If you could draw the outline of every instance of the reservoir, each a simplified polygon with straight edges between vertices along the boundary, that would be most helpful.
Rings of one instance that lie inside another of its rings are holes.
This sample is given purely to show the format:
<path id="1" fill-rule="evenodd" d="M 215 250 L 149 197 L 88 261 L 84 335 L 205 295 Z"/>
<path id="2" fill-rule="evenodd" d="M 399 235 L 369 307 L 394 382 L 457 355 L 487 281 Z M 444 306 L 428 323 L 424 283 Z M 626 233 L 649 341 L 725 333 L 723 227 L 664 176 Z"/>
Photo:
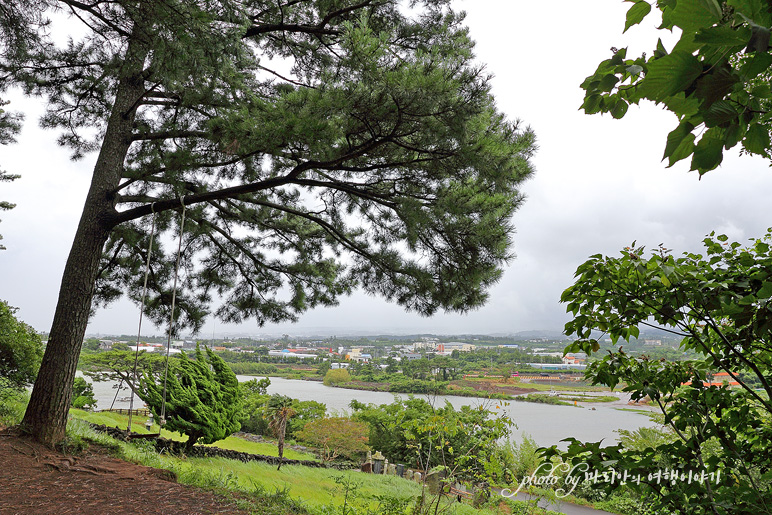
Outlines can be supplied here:
<path id="1" fill-rule="evenodd" d="M 623 393 L 618 402 L 608 403 L 589 403 L 576 407 L 453 396 L 440 396 L 414 395 L 426 400 L 435 406 L 442 407 L 447 400 L 457 409 L 464 405 L 483 406 L 493 413 L 508 416 L 515 424 L 511 429 L 511 438 L 519 443 L 523 434 L 527 434 L 541 446 L 557 445 L 564 450 L 568 445 L 561 439 L 573 437 L 586 442 L 593 442 L 601 440 L 610 445 L 618 439 L 617 429 L 634 430 L 643 426 L 654 426 L 647 415 L 619 409 L 627 407 L 627 395 Z M 304 401 L 311 400 L 323 403 L 327 406 L 328 416 L 350 412 L 349 404 L 353 399 L 368 404 L 387 404 L 393 402 L 395 395 L 406 399 L 407 395 L 329 387 L 317 381 L 293 380 L 271 376 L 270 394 L 277 393 Z M 92 383 L 98 403 L 98 409 L 109 409 L 116 394 L 115 384 L 108 382 Z M 116 400 L 114 408 L 129 408 L 129 401 Z M 127 398 L 131 393 L 126 387 L 117 394 L 118 399 Z M 246 381 L 255 378 L 251 376 L 238 376 L 239 381 Z M 135 396 L 134 407 L 142 407 L 142 401 Z"/>

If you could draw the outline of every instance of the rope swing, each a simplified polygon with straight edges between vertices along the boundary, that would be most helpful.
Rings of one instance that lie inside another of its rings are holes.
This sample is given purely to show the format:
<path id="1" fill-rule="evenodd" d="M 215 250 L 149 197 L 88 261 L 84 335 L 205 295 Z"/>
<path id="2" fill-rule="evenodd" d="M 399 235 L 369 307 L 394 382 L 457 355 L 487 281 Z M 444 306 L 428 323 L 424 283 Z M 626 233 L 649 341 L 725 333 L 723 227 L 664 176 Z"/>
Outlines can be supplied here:
<path id="1" fill-rule="evenodd" d="M 181 199 L 182 212 L 179 230 L 179 236 L 173 285 L 172 296 L 164 370 L 164 383 L 162 399 L 162 406 L 159 423 L 160 427 L 165 425 L 167 381 L 171 339 L 174 328 L 174 313 L 181 256 L 181 252 L 186 212 L 183 195 Z M 133 372 L 134 385 L 138 385 L 137 371 L 139 350 L 143 317 L 146 303 L 147 287 L 153 246 L 155 235 L 157 214 L 155 210 L 155 202 L 151 206 L 152 216 L 152 225 L 147 254 L 140 311 Z M 131 392 L 129 415 L 127 431 L 131 437 L 132 419 L 135 393 L 132 387 Z M 159 433 L 155 435 L 141 435 L 144 436 L 160 436 L 160 428 Z"/>

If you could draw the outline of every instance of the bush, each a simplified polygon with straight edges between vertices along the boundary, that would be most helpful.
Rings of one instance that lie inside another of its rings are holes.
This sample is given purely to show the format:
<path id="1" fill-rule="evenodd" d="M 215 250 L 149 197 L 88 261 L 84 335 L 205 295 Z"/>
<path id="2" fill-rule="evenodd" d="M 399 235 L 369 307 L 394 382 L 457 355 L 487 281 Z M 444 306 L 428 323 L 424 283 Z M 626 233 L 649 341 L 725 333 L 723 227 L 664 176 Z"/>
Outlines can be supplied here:
<path id="1" fill-rule="evenodd" d="M 309 421 L 297 435 L 300 439 L 322 450 L 321 457 L 323 461 L 330 461 L 341 455 L 352 459 L 358 454 L 368 450 L 368 439 L 369 427 L 366 423 L 354 421 L 346 417 L 332 417 Z"/>
<path id="2" fill-rule="evenodd" d="M 40 338 L 33 328 L 15 318 L 16 309 L 0 299 L 0 395 L 3 395 L 3 390 L 21 390 L 34 383 L 43 353 L 43 346 Z"/>
<path id="3" fill-rule="evenodd" d="M 97 400 L 95 399 L 92 385 L 81 377 L 76 377 L 74 381 L 71 405 L 75 408 L 89 410 L 95 408 L 97 404 Z"/>
<path id="4" fill-rule="evenodd" d="M 340 368 L 342 369 L 334 369 L 328 370 L 324 377 L 323 384 L 329 386 L 345 383 L 351 381 L 351 376 L 348 370 Z"/>

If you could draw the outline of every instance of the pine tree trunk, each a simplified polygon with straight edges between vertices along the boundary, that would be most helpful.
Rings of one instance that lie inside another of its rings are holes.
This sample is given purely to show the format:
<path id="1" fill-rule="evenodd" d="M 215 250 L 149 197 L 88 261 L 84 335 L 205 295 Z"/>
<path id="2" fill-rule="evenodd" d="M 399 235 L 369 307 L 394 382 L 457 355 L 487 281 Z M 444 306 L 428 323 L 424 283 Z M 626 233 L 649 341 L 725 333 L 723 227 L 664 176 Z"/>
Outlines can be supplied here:
<path id="1" fill-rule="evenodd" d="M 116 212 L 114 203 L 115 191 L 120 181 L 125 158 L 129 147 L 137 101 L 144 93 L 141 71 L 146 52 L 130 42 L 124 63 L 124 72 L 120 81 L 100 152 L 93 173 L 91 185 L 64 272 L 53 322 L 43 359 L 22 424 L 22 429 L 41 442 L 52 446 L 64 439 L 67 418 L 78 359 L 90 314 L 95 282 L 99 271 L 99 264 L 104 244 L 115 225 Z"/>

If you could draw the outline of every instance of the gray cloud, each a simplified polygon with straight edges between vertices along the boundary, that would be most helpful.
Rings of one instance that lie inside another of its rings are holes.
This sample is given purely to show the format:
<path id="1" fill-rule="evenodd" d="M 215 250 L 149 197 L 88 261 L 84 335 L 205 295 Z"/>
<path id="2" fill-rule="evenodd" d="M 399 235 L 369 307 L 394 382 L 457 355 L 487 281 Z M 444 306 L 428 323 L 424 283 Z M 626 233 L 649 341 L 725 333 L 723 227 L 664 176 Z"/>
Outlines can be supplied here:
<path id="1" fill-rule="evenodd" d="M 257 328 L 254 323 L 236 327 L 209 323 L 203 331 L 279 334 L 320 331 L 343 334 L 348 331 L 463 333 L 495 333 L 561 328 L 567 317 L 558 297 L 571 284 L 575 268 L 592 253 L 614 254 L 634 240 L 651 248 L 662 242 L 676 252 L 699 251 L 704 235 L 715 229 L 741 241 L 761 235 L 770 224 L 767 193 L 772 190 L 772 174 L 766 161 L 728 154 L 722 167 L 699 180 L 682 163 L 668 170 L 660 160 L 666 136 L 676 123 L 675 117 L 650 104 L 631 108 L 624 120 L 585 115 L 577 110 L 583 96 L 578 84 L 609 54 L 609 47 L 631 45 L 630 54 L 648 50 L 661 34 L 640 26 L 621 36 L 627 6 L 615 0 L 594 3 L 594 9 L 582 2 L 513 2 L 509 0 L 458 3 L 470 13 L 467 20 L 481 60 L 494 75 L 493 87 L 500 108 L 512 118 L 520 118 L 536 130 L 540 149 L 534 160 L 538 174 L 523 187 L 528 199 L 515 218 L 515 258 L 491 293 L 489 305 L 468 315 L 440 315 L 427 319 L 405 312 L 398 306 L 361 294 L 343 300 L 339 307 L 309 311 L 298 324 Z M 66 152 L 54 146 L 55 134 L 35 128 L 35 114 L 30 114 L 18 146 L 0 148 L 3 169 L 24 175 L 20 181 L 2 186 L 0 197 L 20 206 L 3 216 L 0 232 L 9 251 L 0 252 L 0 297 L 21 308 L 19 316 L 42 331 L 51 323 L 61 272 L 87 189 L 91 160 L 71 163 Z M 130 333 L 136 331 L 137 309 L 126 301 L 96 315 L 88 331 Z M 17 105 L 39 112 L 29 101 L 14 99 Z"/>

